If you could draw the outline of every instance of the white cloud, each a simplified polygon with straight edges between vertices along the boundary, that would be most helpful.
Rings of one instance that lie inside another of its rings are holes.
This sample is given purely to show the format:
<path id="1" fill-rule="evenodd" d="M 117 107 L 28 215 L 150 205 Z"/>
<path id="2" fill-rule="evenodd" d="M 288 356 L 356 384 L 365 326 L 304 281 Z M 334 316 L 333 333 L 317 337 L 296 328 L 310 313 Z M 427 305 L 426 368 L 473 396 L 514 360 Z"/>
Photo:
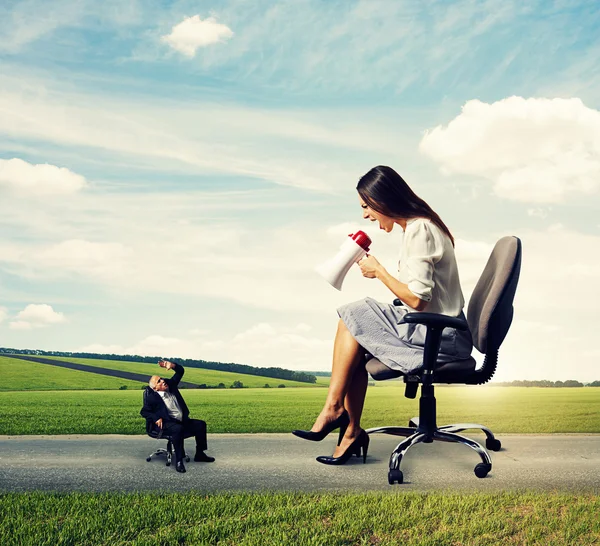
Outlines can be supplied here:
<path id="1" fill-rule="evenodd" d="M 226 41 L 233 36 L 233 31 L 225 25 L 218 23 L 214 17 L 210 17 L 204 20 L 200 19 L 199 14 L 191 17 L 187 17 L 180 23 L 172 27 L 171 33 L 161 37 L 161 40 L 167 43 L 174 49 L 189 57 L 194 57 L 198 48 Z"/>
<path id="2" fill-rule="evenodd" d="M 514 96 L 489 104 L 476 100 L 469 100 L 462 108 L 462 112 L 445 127 L 440 125 L 427 132 L 420 143 L 420 151 L 438 162 L 443 174 L 467 174 L 493 180 L 493 189 L 497 196 L 517 201 L 537 203 L 558 203 L 577 193 L 590 195 L 596 192 L 600 184 L 600 112 L 585 106 L 579 98 L 564 99 L 526 98 Z"/>
<path id="3" fill-rule="evenodd" d="M 131 251 L 120 243 L 99 243 L 78 239 L 71 239 L 45 248 L 35 253 L 33 259 L 39 262 L 40 266 L 46 268 L 53 268 L 88 275 L 93 278 L 104 279 L 109 279 L 117 277 L 121 274 L 126 266 L 125 262 Z"/>
<path id="4" fill-rule="evenodd" d="M 10 328 L 17 330 L 26 330 L 44 327 L 56 324 L 64 323 L 66 319 L 63 313 L 54 311 L 51 305 L 43 304 L 28 304 L 26 308 L 18 313 L 15 320 L 10 323 Z"/>
<path id="5" fill-rule="evenodd" d="M 11 321 L 10 324 L 10 329 L 15 330 L 31 330 L 33 327 L 31 323 L 24 321 Z"/>
<path id="6" fill-rule="evenodd" d="M 20 195 L 38 196 L 61 195 L 74 193 L 85 187 L 86 181 L 84 177 L 73 172 L 66 168 L 48 164 L 31 164 L 18 158 L 6 160 L 0 159 L 0 188 L 5 187 Z"/>
<path id="7" fill-rule="evenodd" d="M 128 352 L 120 345 L 116 344 L 106 345 L 99 343 L 93 343 L 75 350 L 74 352 L 84 352 L 100 354 L 133 354 Z"/>
<path id="8" fill-rule="evenodd" d="M 155 334 L 145 338 L 131 347 L 128 347 L 127 354 L 138 354 L 144 356 L 164 356 L 169 355 L 174 356 L 172 351 L 182 347 L 188 354 L 188 348 L 184 345 L 192 345 L 188 342 L 183 342 L 180 339 L 172 337 L 167 337 Z"/>
<path id="9" fill-rule="evenodd" d="M 527 210 L 527 212 L 528 216 L 535 217 L 543 219 L 547 217 L 551 208 L 543 208 L 540 207 L 536 208 L 531 208 Z"/>
<path id="10" fill-rule="evenodd" d="M 306 336 L 310 327 L 301 323 L 291 327 L 281 327 L 266 323 L 258 323 L 239 333 L 227 336 L 220 336 L 214 332 L 206 332 L 202 338 L 184 339 L 164 336 L 156 334 L 147 337 L 129 346 L 107 345 L 96 343 L 80 348 L 82 352 L 125 354 L 137 354 L 145 356 L 165 356 L 241 363 L 261 367 L 279 367 L 300 370 L 323 370 L 329 368 L 331 363 L 332 340 Z"/>

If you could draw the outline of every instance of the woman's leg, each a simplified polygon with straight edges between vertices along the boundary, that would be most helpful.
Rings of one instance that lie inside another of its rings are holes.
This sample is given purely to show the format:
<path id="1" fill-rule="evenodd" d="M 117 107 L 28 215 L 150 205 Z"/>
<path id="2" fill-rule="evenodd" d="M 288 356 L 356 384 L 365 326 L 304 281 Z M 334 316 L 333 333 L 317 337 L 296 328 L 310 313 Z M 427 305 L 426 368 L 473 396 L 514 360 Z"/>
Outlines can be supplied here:
<path id="1" fill-rule="evenodd" d="M 343 440 L 339 447 L 342 448 L 353 441 L 359 434 L 361 430 L 360 423 L 364 405 L 368 383 L 368 374 L 365 367 L 366 361 L 362 358 L 355 369 L 345 398 L 344 405 L 349 415 L 350 420 Z M 345 451 L 345 448 L 340 451 Z"/>
<path id="2" fill-rule="evenodd" d="M 340 318 L 334 343 L 333 361 L 331 378 L 326 402 L 311 431 L 321 431 L 326 424 L 340 416 L 344 409 L 344 403 L 353 380 L 354 375 L 363 357 L 364 351 L 348 330 L 344 323 Z M 350 402 L 355 414 L 358 407 L 358 399 L 360 392 L 361 377 L 355 394 L 351 396 Z M 363 392 L 363 400 L 366 387 L 366 371 L 364 371 L 365 378 Z M 362 410 L 362 401 L 358 415 L 358 421 Z"/>

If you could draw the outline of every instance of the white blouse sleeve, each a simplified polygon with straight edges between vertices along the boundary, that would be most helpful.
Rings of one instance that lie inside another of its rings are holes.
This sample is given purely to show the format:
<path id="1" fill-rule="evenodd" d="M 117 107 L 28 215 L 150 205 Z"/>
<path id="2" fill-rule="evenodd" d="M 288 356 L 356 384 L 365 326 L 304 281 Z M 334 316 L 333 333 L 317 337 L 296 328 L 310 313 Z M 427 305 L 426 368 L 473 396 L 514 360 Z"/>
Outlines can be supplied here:
<path id="1" fill-rule="evenodd" d="M 405 269 L 408 275 L 408 280 L 407 284 L 410 291 L 422 300 L 427 302 L 431 301 L 432 293 L 435 283 L 433 278 L 435 265 L 443 256 L 443 243 L 434 233 L 435 227 L 427 221 L 419 220 L 410 225 L 405 233 L 404 254 L 401 259 L 404 261 Z"/>

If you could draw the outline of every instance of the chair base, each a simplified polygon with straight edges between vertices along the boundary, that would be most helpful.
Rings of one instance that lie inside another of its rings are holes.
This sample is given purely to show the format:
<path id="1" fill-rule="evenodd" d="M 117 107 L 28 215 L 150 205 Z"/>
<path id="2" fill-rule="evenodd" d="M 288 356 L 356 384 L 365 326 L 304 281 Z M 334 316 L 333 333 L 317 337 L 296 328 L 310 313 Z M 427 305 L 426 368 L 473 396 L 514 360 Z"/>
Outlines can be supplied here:
<path id="1" fill-rule="evenodd" d="M 499 451 L 501 447 L 500 441 L 495 438 L 491 430 L 484 426 L 472 423 L 461 423 L 436 427 L 432 430 L 426 430 L 419 426 L 419 417 L 414 417 L 409 422 L 409 427 L 392 426 L 369 428 L 366 434 L 380 433 L 406 437 L 406 439 L 399 443 L 392 453 L 390 458 L 388 480 L 390 484 L 403 482 L 403 475 L 400 467 L 402 459 L 410 447 L 420 443 L 430 443 L 434 441 L 454 442 L 466 445 L 478 453 L 482 462 L 476 465 L 474 471 L 477 477 L 482 478 L 488 475 L 492 467 L 492 461 L 486 449 L 477 442 L 469 438 L 456 434 L 465 430 L 474 429 L 482 430 L 486 435 L 486 447 L 493 451 Z"/>
<path id="2" fill-rule="evenodd" d="M 173 450 L 171 441 L 169 440 L 166 448 L 159 448 L 150 454 L 146 459 L 147 462 L 151 462 L 152 457 L 166 455 L 166 466 L 170 466 L 172 462 L 173 454 Z M 183 456 L 186 462 L 190 462 L 190 457 L 186 455 L 184 450 Z"/>

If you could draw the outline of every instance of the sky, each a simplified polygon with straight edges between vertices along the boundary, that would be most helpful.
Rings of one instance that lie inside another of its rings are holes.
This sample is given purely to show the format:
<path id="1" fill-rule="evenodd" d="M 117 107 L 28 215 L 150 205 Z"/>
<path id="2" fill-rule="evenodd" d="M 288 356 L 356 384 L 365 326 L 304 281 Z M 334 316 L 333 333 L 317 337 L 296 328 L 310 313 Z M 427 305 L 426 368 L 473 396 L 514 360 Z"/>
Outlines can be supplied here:
<path id="1" fill-rule="evenodd" d="M 402 234 L 399 225 L 389 235 L 363 220 L 355 187 L 360 177 L 376 165 L 390 165 L 441 217 L 454 235 L 462 288 L 467 301 L 497 239 L 517 235 L 523 243 L 523 261 L 512 326 L 500 352 L 496 380 L 599 380 L 600 266 L 600 7 L 597 2 L 441 1 L 179 1 L 4 0 L 0 8 L 0 345 L 5 347 L 191 358 L 302 370 L 330 370 L 338 306 L 369 296 L 388 303 L 395 297 L 378 281 L 361 277 L 359 267 L 352 267 L 339 293 L 313 271 L 316 265 L 335 254 L 349 233 L 363 228 L 374 240 L 370 251 L 391 272 L 396 272 Z"/>

